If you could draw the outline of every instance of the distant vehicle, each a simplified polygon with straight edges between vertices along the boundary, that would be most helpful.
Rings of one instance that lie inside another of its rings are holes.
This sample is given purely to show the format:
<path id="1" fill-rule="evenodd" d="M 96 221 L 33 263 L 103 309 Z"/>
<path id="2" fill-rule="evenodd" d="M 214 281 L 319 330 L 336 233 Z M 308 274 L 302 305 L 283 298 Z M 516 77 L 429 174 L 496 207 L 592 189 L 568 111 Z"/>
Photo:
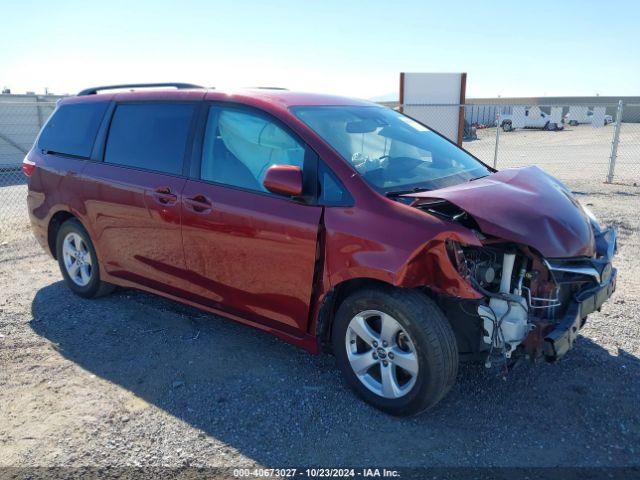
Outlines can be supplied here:
<path id="1" fill-rule="evenodd" d="M 537 111 L 527 108 L 524 112 L 524 125 L 518 128 L 537 129 L 541 129 L 553 131 L 562 129 L 564 127 L 556 122 L 552 122 L 550 115 L 538 110 Z M 513 114 L 502 114 L 500 117 L 500 125 L 505 132 L 511 131 L 516 128 Z"/>
<path id="2" fill-rule="evenodd" d="M 464 125 L 463 135 L 463 139 L 464 141 L 468 141 L 477 140 L 478 139 L 476 126 L 475 126 L 471 124 L 465 120 Z"/>
<path id="3" fill-rule="evenodd" d="M 580 124 L 589 124 L 593 123 L 593 117 L 594 113 L 593 110 L 588 110 L 585 115 L 581 118 L 576 116 L 575 118 L 571 119 L 571 113 L 567 113 L 563 118 L 563 123 L 565 123 L 572 126 L 576 126 Z M 613 116 L 606 114 L 604 116 L 604 125 L 607 125 L 613 123 Z"/>

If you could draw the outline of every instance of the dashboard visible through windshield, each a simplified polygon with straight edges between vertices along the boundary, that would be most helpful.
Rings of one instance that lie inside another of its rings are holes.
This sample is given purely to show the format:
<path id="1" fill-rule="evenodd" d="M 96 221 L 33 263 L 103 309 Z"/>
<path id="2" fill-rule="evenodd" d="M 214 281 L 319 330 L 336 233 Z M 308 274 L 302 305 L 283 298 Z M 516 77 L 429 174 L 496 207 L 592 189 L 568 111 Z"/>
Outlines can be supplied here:
<path id="1" fill-rule="evenodd" d="M 426 127 L 396 111 L 384 107 L 368 106 L 302 106 L 290 108 L 293 113 L 327 142 L 347 161 L 351 164 L 370 185 L 382 194 L 419 190 L 433 190 L 475 179 L 492 173 L 489 169 L 466 152 Z"/>

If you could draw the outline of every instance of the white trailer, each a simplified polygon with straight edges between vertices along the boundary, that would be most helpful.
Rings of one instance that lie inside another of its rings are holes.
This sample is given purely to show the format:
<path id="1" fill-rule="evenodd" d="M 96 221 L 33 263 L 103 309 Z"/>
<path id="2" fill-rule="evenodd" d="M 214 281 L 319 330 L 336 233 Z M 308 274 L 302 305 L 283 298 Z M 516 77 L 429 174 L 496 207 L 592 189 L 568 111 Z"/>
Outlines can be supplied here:
<path id="1" fill-rule="evenodd" d="M 601 106 L 592 107 L 586 106 L 569 106 L 569 113 L 564 118 L 564 122 L 572 126 L 576 126 L 580 124 L 591 124 L 595 127 L 600 127 L 605 126 L 613 122 L 612 116 L 606 114 L 606 108 Z"/>
<path id="2" fill-rule="evenodd" d="M 553 110 L 551 115 L 544 112 L 537 106 L 525 107 L 527 106 L 514 106 L 511 114 L 504 114 L 500 116 L 500 125 L 505 132 L 511 131 L 518 128 L 533 129 L 543 129 L 552 131 L 562 129 L 561 119 L 558 114 L 558 110 Z"/>

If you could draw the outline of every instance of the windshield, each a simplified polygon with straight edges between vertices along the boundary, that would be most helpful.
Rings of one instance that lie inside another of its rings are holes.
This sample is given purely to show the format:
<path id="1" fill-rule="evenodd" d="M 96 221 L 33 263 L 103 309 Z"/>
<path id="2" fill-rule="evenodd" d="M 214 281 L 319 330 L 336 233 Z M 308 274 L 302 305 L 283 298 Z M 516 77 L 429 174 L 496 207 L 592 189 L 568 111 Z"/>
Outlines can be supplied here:
<path id="1" fill-rule="evenodd" d="M 292 112 L 326 141 L 348 161 L 373 188 L 384 194 L 416 190 L 431 190 L 475 179 L 492 173 L 486 167 L 473 157 L 432 131 L 413 120 L 393 110 L 384 107 L 370 106 L 305 106 L 291 108 Z"/>

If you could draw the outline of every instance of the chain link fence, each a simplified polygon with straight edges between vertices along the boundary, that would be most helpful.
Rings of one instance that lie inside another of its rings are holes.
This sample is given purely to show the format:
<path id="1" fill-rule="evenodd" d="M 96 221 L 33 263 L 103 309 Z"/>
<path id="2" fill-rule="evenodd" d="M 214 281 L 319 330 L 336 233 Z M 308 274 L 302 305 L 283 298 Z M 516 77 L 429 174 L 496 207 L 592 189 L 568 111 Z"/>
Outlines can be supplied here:
<path id="1" fill-rule="evenodd" d="M 640 103 L 636 104 L 629 104 L 623 105 L 620 113 L 622 120 L 619 124 L 620 128 L 617 137 L 612 141 L 614 142 L 612 151 L 614 155 L 610 175 L 608 181 L 612 183 L 627 183 L 636 185 L 640 184 Z"/>
<path id="2" fill-rule="evenodd" d="M 464 113 L 463 147 L 486 163 L 499 169 L 537 165 L 562 180 L 570 182 L 574 180 L 631 184 L 640 184 L 640 104 L 621 104 L 575 105 L 489 105 L 485 104 L 449 105 L 411 105 L 411 116 L 436 119 L 462 108 Z M 21 170 L 21 163 L 42 126 L 55 107 L 55 102 L 6 102 L 0 102 L 0 260 L 15 254 L 21 244 L 34 241 L 29 229 L 26 205 L 26 179 Z"/>
<path id="3" fill-rule="evenodd" d="M 55 102 L 34 101 L 28 102 L 12 102 L 0 101 L 0 261 L 12 258 L 29 248 L 35 246 L 36 242 L 30 230 L 26 206 L 27 180 L 21 169 L 22 160 L 32 146 L 39 131 L 55 108 Z"/>
<path id="4" fill-rule="evenodd" d="M 490 105 L 486 104 L 446 105 L 404 105 L 403 110 L 416 119 L 432 119 L 435 125 L 438 118 L 450 119 L 452 111 L 463 110 L 464 118 L 463 147 L 484 162 L 499 169 L 536 165 L 562 180 L 569 182 L 573 180 L 633 184 L 638 184 L 640 180 L 640 104 L 619 104 L 579 105 Z"/>

